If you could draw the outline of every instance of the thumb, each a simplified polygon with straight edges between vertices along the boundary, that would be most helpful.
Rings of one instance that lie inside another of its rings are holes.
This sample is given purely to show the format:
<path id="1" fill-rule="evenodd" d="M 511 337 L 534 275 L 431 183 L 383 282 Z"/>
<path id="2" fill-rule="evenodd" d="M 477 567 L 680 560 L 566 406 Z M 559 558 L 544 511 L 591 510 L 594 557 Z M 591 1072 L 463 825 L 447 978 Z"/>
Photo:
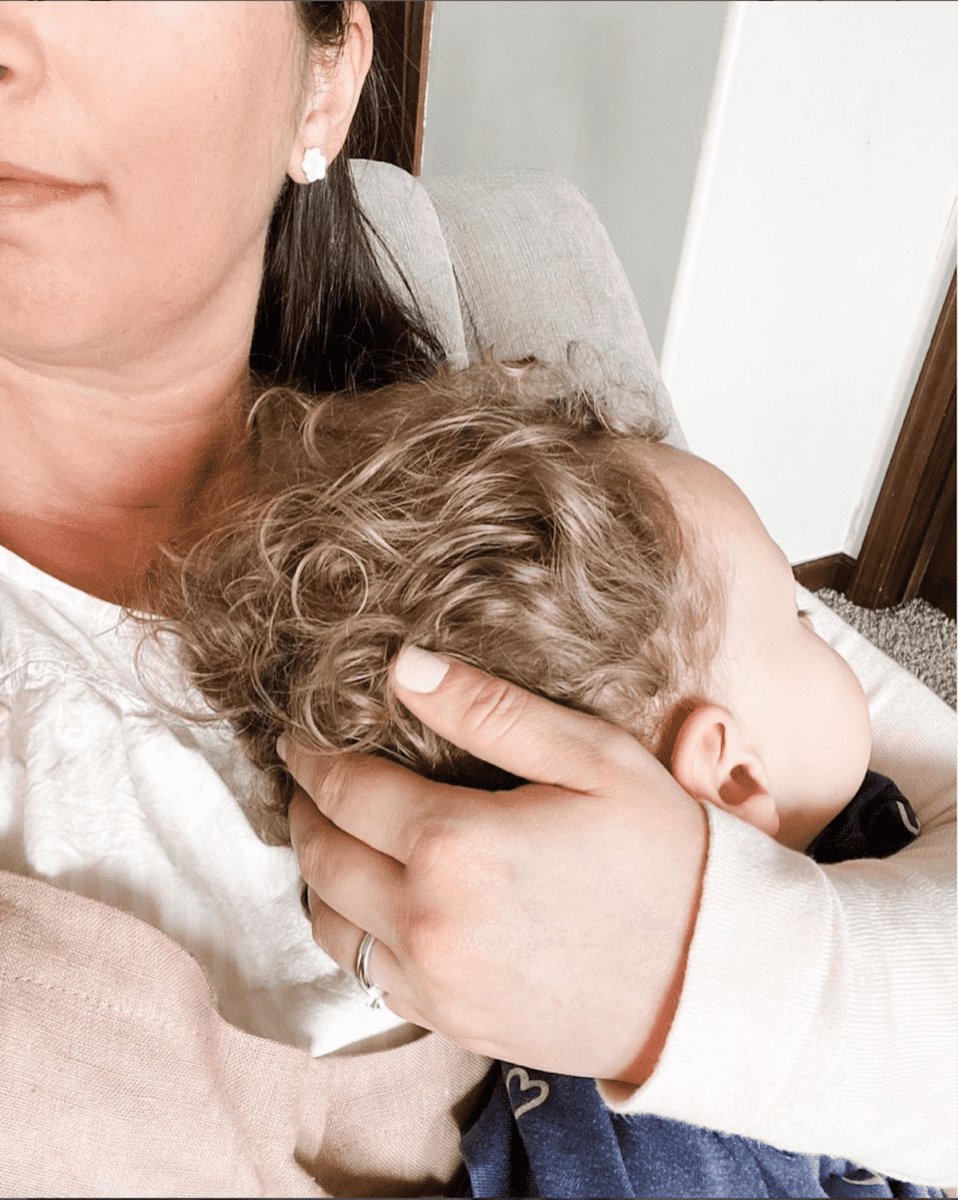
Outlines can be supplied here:
<path id="1" fill-rule="evenodd" d="M 601 791 L 622 766 L 633 772 L 651 758 L 627 732 L 598 718 L 550 702 L 515 685 L 493 677 L 469 665 L 433 654 L 414 645 L 405 645 L 392 666 L 392 685 L 397 698 L 432 731 L 478 758 L 530 781 L 553 785 L 585 793 Z"/>

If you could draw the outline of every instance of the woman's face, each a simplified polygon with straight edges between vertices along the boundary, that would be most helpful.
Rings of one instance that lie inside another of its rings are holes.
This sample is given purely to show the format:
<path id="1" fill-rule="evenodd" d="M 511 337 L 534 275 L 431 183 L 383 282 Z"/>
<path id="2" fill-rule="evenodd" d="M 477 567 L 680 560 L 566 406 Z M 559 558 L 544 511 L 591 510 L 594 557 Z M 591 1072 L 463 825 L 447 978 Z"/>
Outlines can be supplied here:
<path id="1" fill-rule="evenodd" d="M 129 361 L 162 363 L 169 347 L 184 336 L 218 356 L 232 340 L 249 342 L 270 212 L 291 160 L 304 111 L 303 40 L 292 4 L 271 2 L 188 2 L 137 0 L 100 4 L 14 2 L 0 3 L 0 179 L 14 167 L 90 187 L 79 193 L 27 195 L 0 181 L 0 353 L 23 365 L 109 373 Z"/>

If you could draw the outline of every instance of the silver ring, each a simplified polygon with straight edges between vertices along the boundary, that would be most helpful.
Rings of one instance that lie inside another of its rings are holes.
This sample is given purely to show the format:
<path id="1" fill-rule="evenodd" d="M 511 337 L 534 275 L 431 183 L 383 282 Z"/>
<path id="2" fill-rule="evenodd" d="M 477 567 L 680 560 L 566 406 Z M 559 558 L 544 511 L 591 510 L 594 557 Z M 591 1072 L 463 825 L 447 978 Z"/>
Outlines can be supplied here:
<path id="1" fill-rule="evenodd" d="M 378 1009 L 382 1008 L 383 991 L 369 980 L 367 970 L 373 947 L 377 940 L 375 936 L 367 932 L 361 940 L 357 954 L 354 973 L 357 981 L 367 999 L 369 1007 L 373 1009 Z"/>

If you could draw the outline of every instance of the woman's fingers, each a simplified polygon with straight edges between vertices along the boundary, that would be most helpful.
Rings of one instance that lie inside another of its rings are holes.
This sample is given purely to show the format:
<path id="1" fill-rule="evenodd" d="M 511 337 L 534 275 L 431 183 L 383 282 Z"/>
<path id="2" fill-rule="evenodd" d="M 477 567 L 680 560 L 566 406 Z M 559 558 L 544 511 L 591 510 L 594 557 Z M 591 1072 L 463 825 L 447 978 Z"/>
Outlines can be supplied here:
<path id="1" fill-rule="evenodd" d="M 426 1028 L 433 1028 L 421 1014 L 407 986 L 405 975 L 390 947 L 397 935 L 388 915 L 402 910 L 397 898 L 402 866 L 335 827 L 323 816 L 302 789 L 297 789 L 289 809 L 291 840 L 307 884 L 306 901 L 315 942 L 347 973 L 355 976 L 360 945 L 367 932 L 377 938 L 367 962 L 366 979 L 383 992 L 383 1002 L 398 1016 Z M 346 918 L 334 905 L 352 914 L 353 920 Z"/>
<path id="2" fill-rule="evenodd" d="M 318 894 L 309 889 L 308 900 L 314 940 L 346 973 L 355 976 L 359 950 L 365 932 L 324 903 Z M 404 975 L 388 945 L 377 938 L 368 957 L 366 971 L 367 981 L 381 990 L 383 1004 L 399 1017 L 426 1028 L 432 1028 L 422 1016 L 408 995 Z"/>
<path id="3" fill-rule="evenodd" d="M 394 691 L 404 705 L 434 731 L 476 757 L 527 780 L 587 793 L 600 791 L 611 766 L 621 764 L 627 767 L 637 758 L 638 745 L 627 733 L 598 719 L 552 703 L 465 664 L 440 658 L 415 646 L 405 646 L 397 657 L 390 674 Z"/>
<path id="4" fill-rule="evenodd" d="M 643 751 L 627 733 L 596 718 L 559 706 L 461 663 L 445 660 L 414 647 L 406 647 L 399 655 L 393 671 L 393 686 L 402 703 L 437 733 L 481 759 L 526 779 L 587 794 L 599 793 L 619 770 L 640 770 Z M 284 737 L 279 749 L 292 775 L 334 825 L 402 863 L 409 862 L 421 840 L 454 811 L 465 812 L 476 799 L 471 790 L 430 782 L 387 760 L 365 755 L 330 755 L 311 751 Z M 430 692 L 415 692 L 414 686 L 433 686 Z"/>
<path id="5" fill-rule="evenodd" d="M 332 755 L 311 751 L 290 739 L 283 739 L 280 751 L 289 770 L 300 786 L 333 825 L 400 863 L 407 863 L 413 854 L 431 817 L 436 813 L 448 812 L 451 804 L 467 801 L 471 795 L 468 790 L 429 781 L 384 758 L 358 754 Z"/>
<path id="6" fill-rule="evenodd" d="M 321 813 L 303 789 L 297 789 L 289 808 L 290 836 L 303 876 L 312 892 L 322 896 L 324 905 L 338 913 L 347 914 L 351 923 L 365 932 L 370 932 L 388 944 L 395 944 L 397 936 L 395 915 L 402 910 L 402 865 L 337 827 Z M 353 970 L 348 955 L 348 946 L 329 946 L 323 941 L 322 946 L 345 970 Z"/>

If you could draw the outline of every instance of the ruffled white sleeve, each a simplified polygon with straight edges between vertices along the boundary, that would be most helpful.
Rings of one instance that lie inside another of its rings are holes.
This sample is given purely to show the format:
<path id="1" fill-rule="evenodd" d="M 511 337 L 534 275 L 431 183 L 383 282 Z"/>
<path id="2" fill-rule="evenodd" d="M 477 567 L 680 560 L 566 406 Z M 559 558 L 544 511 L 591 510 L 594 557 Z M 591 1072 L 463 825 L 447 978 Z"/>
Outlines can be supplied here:
<path id="1" fill-rule="evenodd" d="M 710 845 L 702 897 L 679 1007 L 663 1053 L 652 1077 L 625 1102 L 606 1101 L 621 1112 L 647 1112 L 758 1139 L 785 1150 L 844 1157 L 882 1174 L 927 1185 L 952 1186 L 956 1178 L 955 712 L 815 602 L 815 626 L 852 662 L 869 696 L 875 736 L 872 768 L 891 777 L 915 807 L 923 828 L 914 844 L 890 858 L 821 866 L 718 810 L 709 809 Z"/>

